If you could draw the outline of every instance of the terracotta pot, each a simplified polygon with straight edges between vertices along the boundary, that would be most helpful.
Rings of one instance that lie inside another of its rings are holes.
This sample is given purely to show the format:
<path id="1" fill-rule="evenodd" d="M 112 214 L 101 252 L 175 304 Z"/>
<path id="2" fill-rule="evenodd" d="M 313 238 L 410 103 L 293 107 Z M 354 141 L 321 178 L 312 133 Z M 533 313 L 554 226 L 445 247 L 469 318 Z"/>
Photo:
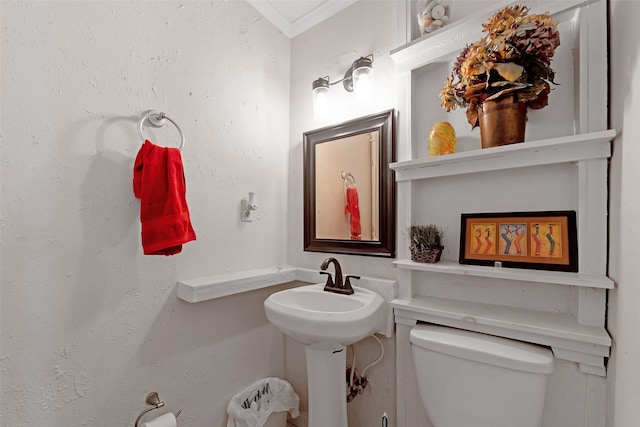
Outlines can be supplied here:
<path id="1" fill-rule="evenodd" d="M 523 142 L 525 135 L 525 129 L 527 118 L 527 109 L 526 104 L 519 102 L 514 102 L 513 97 L 504 97 L 496 100 L 486 101 L 482 104 L 482 109 L 479 118 L 482 146 L 482 148 L 487 148 Z"/>

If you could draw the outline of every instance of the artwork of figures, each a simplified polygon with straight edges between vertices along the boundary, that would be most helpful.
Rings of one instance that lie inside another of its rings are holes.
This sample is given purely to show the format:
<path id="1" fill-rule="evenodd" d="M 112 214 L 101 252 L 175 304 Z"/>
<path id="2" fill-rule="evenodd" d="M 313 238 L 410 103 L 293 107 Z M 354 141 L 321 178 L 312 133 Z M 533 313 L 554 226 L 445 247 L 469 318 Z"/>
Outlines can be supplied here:
<path id="1" fill-rule="evenodd" d="M 506 267 L 527 268 L 578 272 L 577 249 L 576 216 L 574 211 L 554 211 L 548 212 L 487 213 L 471 214 L 462 214 L 460 250 L 460 264 L 488 265 L 493 266 L 497 262 Z"/>
<path id="2" fill-rule="evenodd" d="M 477 223 L 471 225 L 475 239 L 474 248 L 474 253 L 478 254 L 479 253 L 486 254 L 491 253 L 495 253 L 496 249 L 495 239 L 496 233 L 496 223 Z"/>
<path id="3" fill-rule="evenodd" d="M 525 236 L 527 232 L 527 224 L 521 222 L 519 223 L 509 223 L 500 225 L 500 236 L 501 236 L 499 252 L 506 255 L 527 256 L 529 252 L 527 246 L 522 244 L 522 240 Z"/>
<path id="4" fill-rule="evenodd" d="M 558 258 L 562 256 L 562 243 L 560 233 L 562 229 L 560 223 L 554 222 L 545 222 L 543 223 L 537 223 L 532 225 L 533 229 L 531 232 L 532 239 L 531 246 L 531 252 L 537 257 L 542 256 Z"/>

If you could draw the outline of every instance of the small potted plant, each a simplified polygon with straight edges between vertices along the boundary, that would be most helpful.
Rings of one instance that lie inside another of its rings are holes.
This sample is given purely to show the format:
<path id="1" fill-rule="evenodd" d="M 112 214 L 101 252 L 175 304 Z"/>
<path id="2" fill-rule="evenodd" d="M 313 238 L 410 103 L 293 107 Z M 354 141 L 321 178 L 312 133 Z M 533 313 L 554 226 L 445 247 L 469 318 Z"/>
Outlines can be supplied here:
<path id="1" fill-rule="evenodd" d="M 444 235 L 442 228 L 433 224 L 426 225 L 411 225 L 408 229 L 408 234 L 410 246 L 411 257 L 412 261 L 427 263 L 435 263 L 439 261 L 444 247 L 442 243 Z"/>
<path id="2" fill-rule="evenodd" d="M 482 26 L 486 36 L 462 50 L 454 63 L 451 75 L 446 78 L 444 87 L 440 94 L 441 106 L 449 112 L 459 107 L 467 107 L 467 119 L 473 128 L 480 126 L 483 148 L 524 141 L 524 132 L 527 108 L 540 109 L 548 105 L 548 98 L 555 76 L 550 64 L 556 49 L 560 44 L 558 25 L 548 13 L 530 15 L 528 6 L 514 5 L 503 8 Z M 496 112 L 508 112 L 508 117 L 498 117 Z"/>

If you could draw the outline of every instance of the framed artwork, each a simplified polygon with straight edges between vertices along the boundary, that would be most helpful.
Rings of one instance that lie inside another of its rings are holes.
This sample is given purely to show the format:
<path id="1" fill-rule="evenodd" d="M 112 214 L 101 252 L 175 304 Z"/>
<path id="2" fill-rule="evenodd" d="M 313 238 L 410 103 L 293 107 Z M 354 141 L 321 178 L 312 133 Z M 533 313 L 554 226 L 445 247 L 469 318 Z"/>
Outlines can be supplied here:
<path id="1" fill-rule="evenodd" d="M 492 213 L 461 214 L 460 252 L 459 263 L 464 264 L 493 266 L 500 265 L 507 267 L 574 272 L 578 271 L 576 211 L 546 211 L 542 212 Z"/>

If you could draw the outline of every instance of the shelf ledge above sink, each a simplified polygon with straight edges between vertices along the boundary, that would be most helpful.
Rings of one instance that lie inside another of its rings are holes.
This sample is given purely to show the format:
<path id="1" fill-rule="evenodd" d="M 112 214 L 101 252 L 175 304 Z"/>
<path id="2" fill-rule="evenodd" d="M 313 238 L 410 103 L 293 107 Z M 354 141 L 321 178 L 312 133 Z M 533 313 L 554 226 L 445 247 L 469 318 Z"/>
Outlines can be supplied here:
<path id="1" fill-rule="evenodd" d="M 309 284 L 319 283 L 327 279 L 319 274 L 319 270 L 301 268 L 290 266 L 279 266 L 266 268 L 227 273 L 179 281 L 176 285 L 176 297 L 190 303 L 197 303 L 270 287 L 297 281 Z M 378 332 L 388 337 L 392 337 L 394 332 L 393 311 L 389 302 L 397 296 L 398 288 L 397 281 L 372 277 L 361 276 L 361 279 L 357 281 L 357 286 L 370 290 L 380 295 L 385 302 L 385 318 L 384 327 Z"/>
<path id="2" fill-rule="evenodd" d="M 295 281 L 302 281 L 312 283 L 320 281 L 321 277 L 316 271 L 296 268 L 289 266 L 273 267 L 220 274 L 187 280 L 182 280 L 177 283 L 176 290 L 178 298 L 190 303 L 195 303 L 265 288 Z"/>

